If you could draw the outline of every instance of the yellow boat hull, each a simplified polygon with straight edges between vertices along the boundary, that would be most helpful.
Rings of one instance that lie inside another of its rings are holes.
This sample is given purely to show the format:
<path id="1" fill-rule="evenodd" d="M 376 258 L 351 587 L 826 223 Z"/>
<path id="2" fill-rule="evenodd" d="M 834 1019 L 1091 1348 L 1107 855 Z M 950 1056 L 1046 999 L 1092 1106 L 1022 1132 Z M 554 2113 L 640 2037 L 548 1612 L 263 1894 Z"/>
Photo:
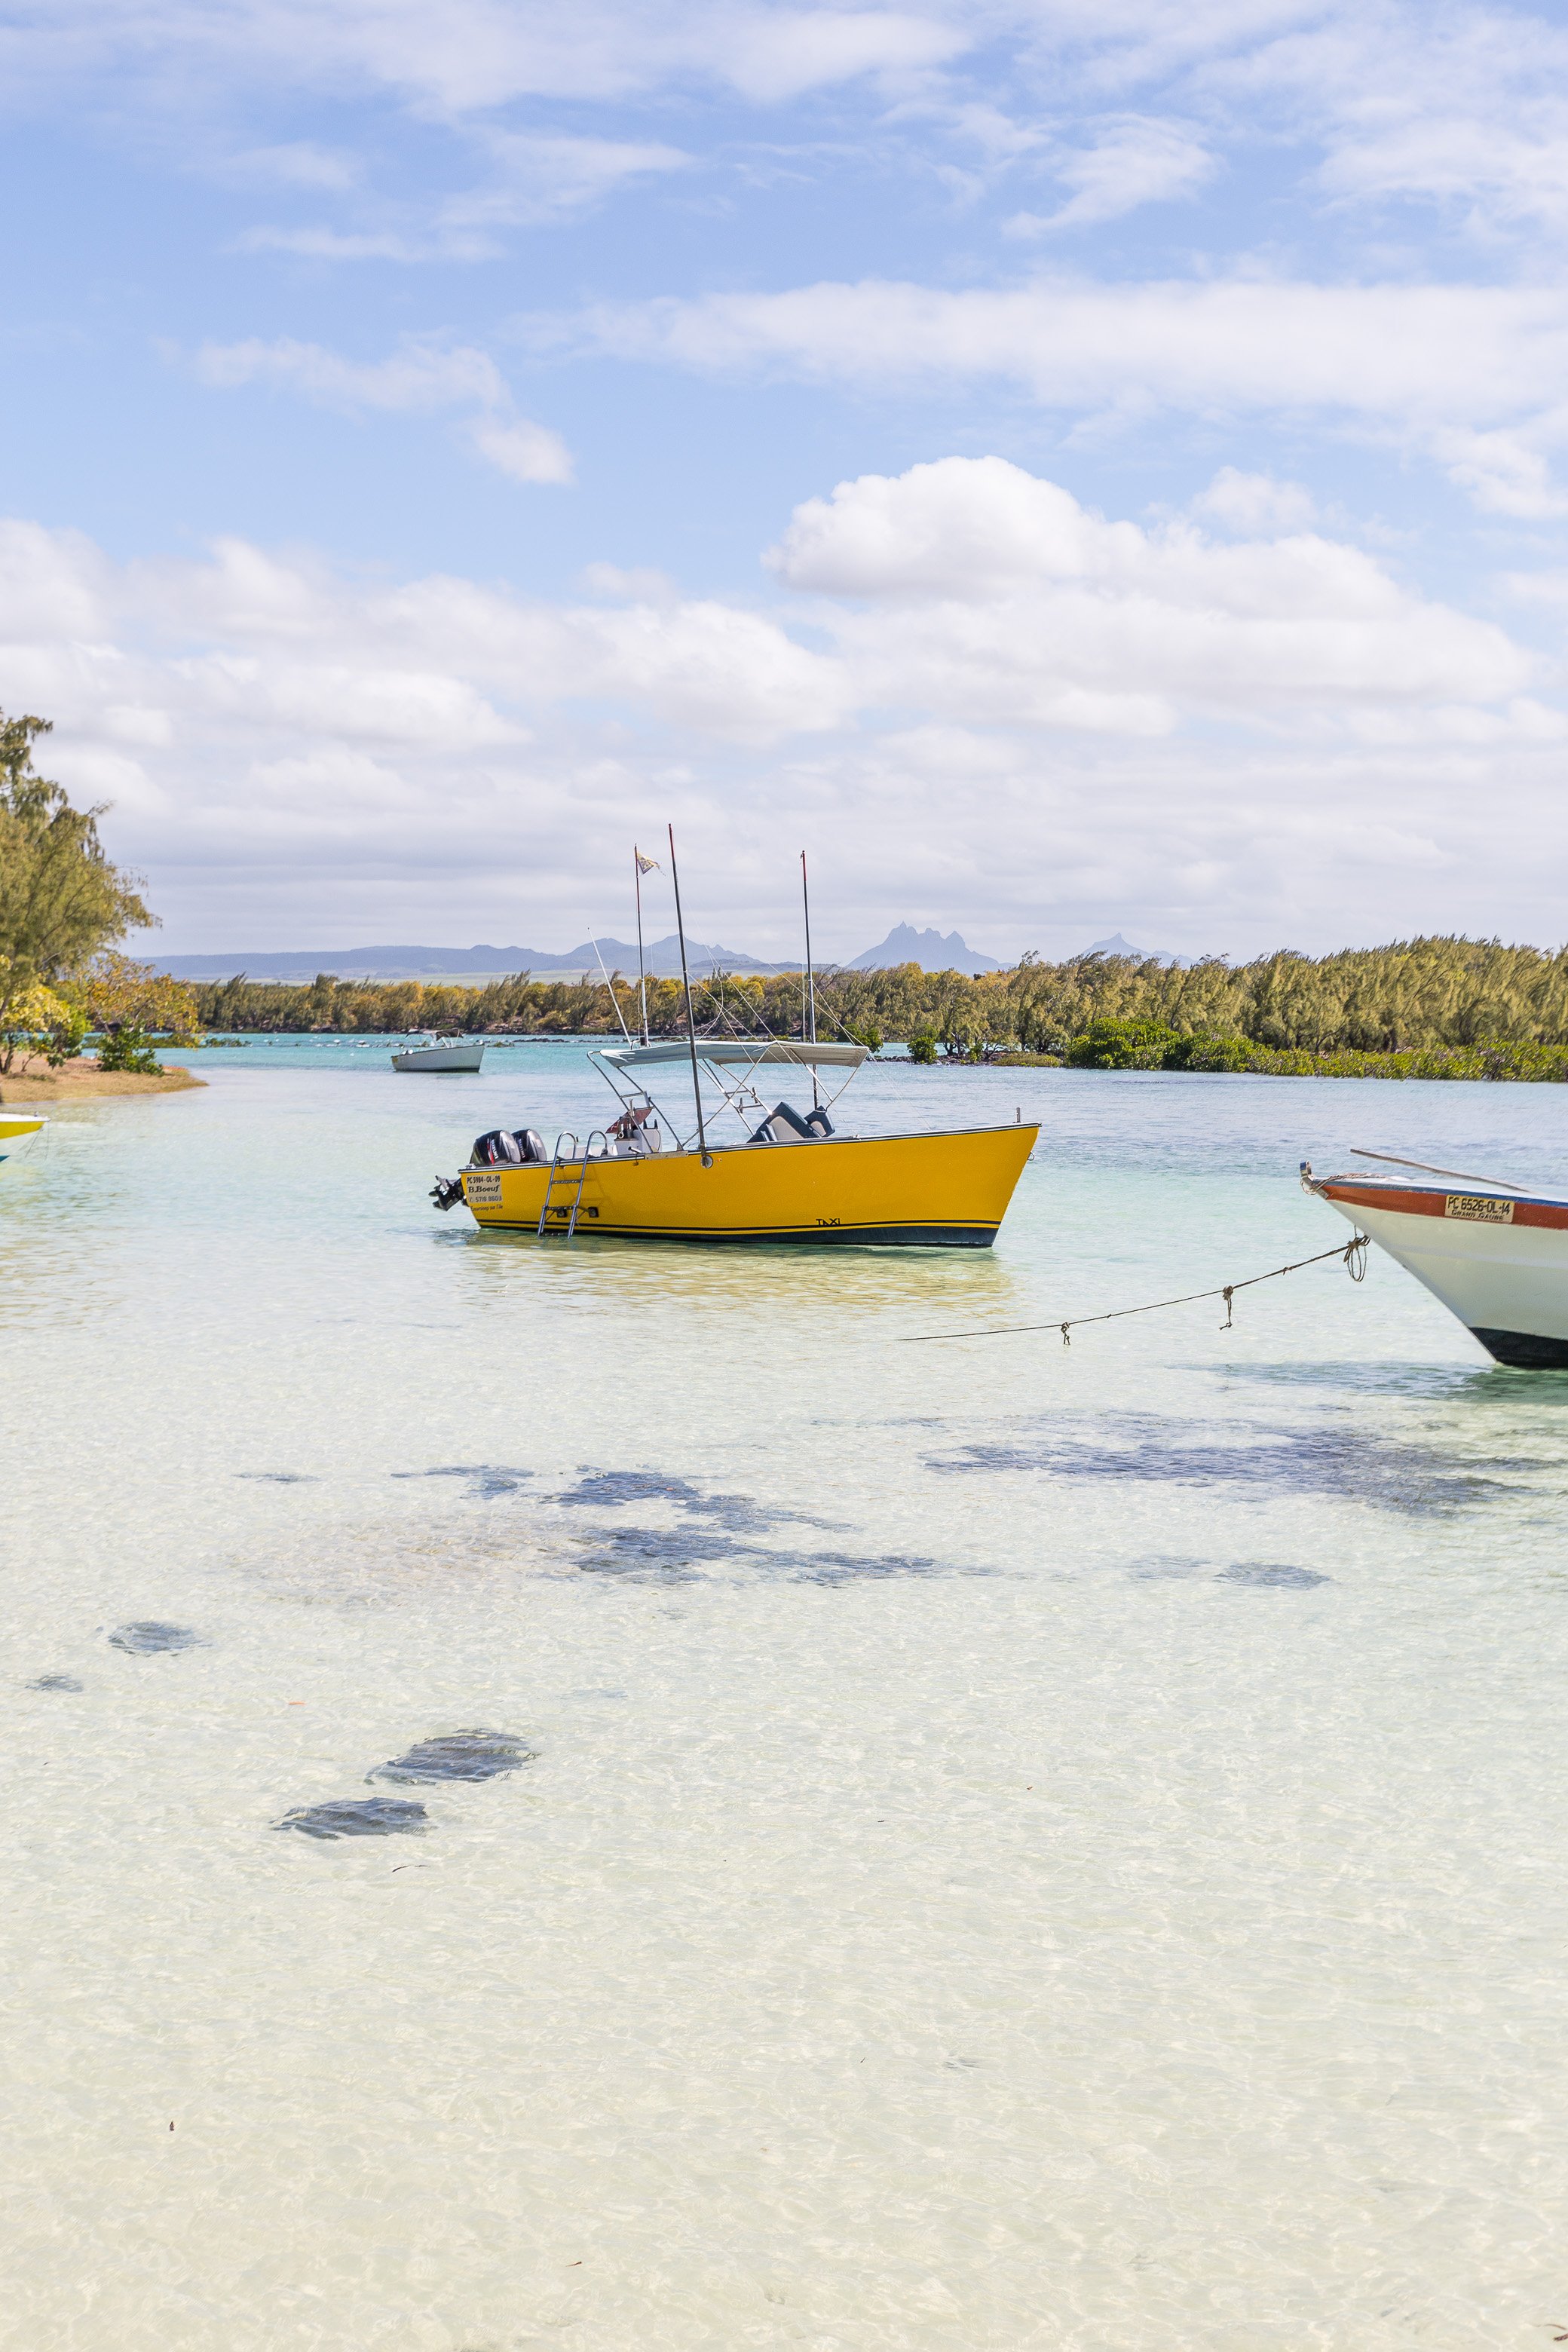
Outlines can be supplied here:
<path id="1" fill-rule="evenodd" d="M 628 1158 L 591 1158 L 585 1162 L 576 1234 L 710 1243 L 726 1242 L 990 1246 L 1039 1131 L 1036 1125 L 1013 1127 L 887 1138 L 833 1138 L 808 1144 L 720 1146 L 704 1158 L 695 1150 Z M 551 1175 L 544 1164 L 463 1171 L 464 1199 L 479 1225 L 489 1228 L 537 1231 Z M 574 1161 L 556 1170 L 546 1231 L 567 1231 L 583 1162 Z"/>
<path id="2" fill-rule="evenodd" d="M 43 1118 L 0 1110 L 0 1160 L 5 1156 L 5 1149 L 13 1142 L 40 1131 L 47 1122 Z"/>

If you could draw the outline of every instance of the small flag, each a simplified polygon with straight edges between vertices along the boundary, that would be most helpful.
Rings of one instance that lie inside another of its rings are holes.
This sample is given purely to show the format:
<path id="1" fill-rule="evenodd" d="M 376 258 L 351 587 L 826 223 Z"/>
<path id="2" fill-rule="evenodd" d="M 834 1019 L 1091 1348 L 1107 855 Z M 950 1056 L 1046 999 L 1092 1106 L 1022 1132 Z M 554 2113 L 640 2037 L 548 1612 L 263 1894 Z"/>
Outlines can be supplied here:
<path id="1" fill-rule="evenodd" d="M 645 874 L 653 870 L 659 870 L 659 861 L 645 856 L 634 846 L 634 856 L 639 873 Z"/>

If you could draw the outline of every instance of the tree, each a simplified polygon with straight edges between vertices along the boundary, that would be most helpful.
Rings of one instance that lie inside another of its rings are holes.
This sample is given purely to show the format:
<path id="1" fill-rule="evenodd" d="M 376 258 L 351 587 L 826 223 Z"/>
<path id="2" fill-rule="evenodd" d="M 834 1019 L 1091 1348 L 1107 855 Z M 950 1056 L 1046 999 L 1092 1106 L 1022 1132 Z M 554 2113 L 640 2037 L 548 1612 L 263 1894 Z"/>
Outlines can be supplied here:
<path id="1" fill-rule="evenodd" d="M 97 956 L 70 989 L 70 995 L 81 1003 L 89 1028 L 100 1032 L 128 1025 L 152 1033 L 170 1034 L 175 1044 L 192 1043 L 200 1033 L 200 1017 L 194 988 L 149 964 L 138 963 L 117 952 L 106 951 Z"/>
<path id="2" fill-rule="evenodd" d="M 17 1016 L 25 999 L 39 985 L 55 991 L 81 972 L 93 957 L 131 929 L 156 923 L 138 894 L 136 879 L 110 864 L 98 838 L 97 821 L 108 804 L 78 811 L 61 786 L 37 774 L 32 764 L 33 741 L 53 723 L 31 715 L 7 719 L 0 713 L 0 1075 L 9 1070 L 19 1042 Z"/>

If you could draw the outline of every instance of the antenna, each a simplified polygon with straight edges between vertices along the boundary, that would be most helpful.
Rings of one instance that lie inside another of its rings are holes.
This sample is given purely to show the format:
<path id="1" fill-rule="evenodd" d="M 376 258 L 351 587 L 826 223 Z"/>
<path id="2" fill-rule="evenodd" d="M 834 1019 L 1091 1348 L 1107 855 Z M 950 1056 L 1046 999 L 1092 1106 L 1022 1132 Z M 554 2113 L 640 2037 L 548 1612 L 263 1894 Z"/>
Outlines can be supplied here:
<path id="1" fill-rule="evenodd" d="M 803 889 L 803 905 L 805 917 L 806 1000 L 805 1011 L 808 1039 L 814 1045 L 817 1039 L 815 992 L 815 981 L 810 932 L 808 877 L 806 855 L 804 850 L 800 853 Z M 814 1107 L 819 1103 L 816 1066 L 812 1064 Z"/>
<path id="2" fill-rule="evenodd" d="M 645 1046 L 649 1043 L 640 887 L 643 862 L 639 849 L 634 844 L 634 880 L 636 898 L 642 1038 Z"/>
<path id="3" fill-rule="evenodd" d="M 707 1151 L 692 1006 L 673 832 L 671 825 L 667 827 L 670 855 L 685 1002 L 699 1140 L 704 1167 L 711 1164 Z"/>

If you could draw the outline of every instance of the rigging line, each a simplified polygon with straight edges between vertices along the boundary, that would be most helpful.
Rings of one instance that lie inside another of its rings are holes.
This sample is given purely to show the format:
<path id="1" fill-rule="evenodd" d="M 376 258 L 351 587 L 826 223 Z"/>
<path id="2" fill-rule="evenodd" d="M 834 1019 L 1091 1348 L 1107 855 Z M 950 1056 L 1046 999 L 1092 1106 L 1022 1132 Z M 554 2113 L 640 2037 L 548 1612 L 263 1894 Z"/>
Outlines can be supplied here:
<path id="1" fill-rule="evenodd" d="M 1351 1147 L 1352 1155 L 1453 1178 L 1460 1181 L 1485 1184 L 1519 1194 L 1528 1194 L 1528 1189 L 1509 1181 L 1479 1176 L 1469 1171 L 1458 1171 L 1421 1162 L 1397 1155 L 1372 1151 L 1359 1147 Z"/>
<path id="2" fill-rule="evenodd" d="M 699 1144 L 704 1168 L 711 1164 L 707 1148 L 694 1018 L 672 825 L 667 826 L 671 863 L 671 877 L 675 899 L 688 1033 Z"/>
<path id="3" fill-rule="evenodd" d="M 1357 1233 L 1349 1243 L 1257 1276 L 1201 1292 L 1100 1314 L 1021 1326 L 983 1328 L 956 1332 L 908 1335 L 894 1344 L 917 1344 L 1059 1329 L 1065 1345 L 1070 1345 L 1070 1328 L 1139 1315 L 1213 1298 L 1224 1298 L 1228 1311 L 1225 1328 L 1231 1328 L 1231 1304 L 1237 1292 L 1331 1259 L 1342 1259 L 1354 1280 L 1363 1278 L 1366 1259 L 1356 1255 L 1368 1248 L 1370 1237 Z"/>
<path id="4" fill-rule="evenodd" d="M 593 943 L 603 978 L 624 1037 L 629 1046 L 633 1042 L 621 1011 L 613 982 L 607 971 L 596 938 Z"/>

